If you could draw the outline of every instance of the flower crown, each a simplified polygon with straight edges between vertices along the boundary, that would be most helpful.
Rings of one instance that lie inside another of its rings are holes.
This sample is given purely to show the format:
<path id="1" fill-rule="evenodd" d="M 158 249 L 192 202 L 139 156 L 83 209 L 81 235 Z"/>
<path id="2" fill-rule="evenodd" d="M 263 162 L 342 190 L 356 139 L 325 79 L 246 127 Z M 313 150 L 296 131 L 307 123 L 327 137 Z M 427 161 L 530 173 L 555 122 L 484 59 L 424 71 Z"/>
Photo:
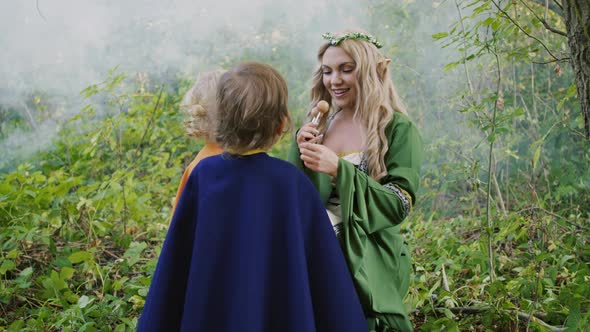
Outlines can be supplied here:
<path id="1" fill-rule="evenodd" d="M 329 45 L 336 46 L 341 42 L 348 39 L 361 40 L 371 43 L 378 48 L 382 48 L 383 46 L 376 38 L 371 35 L 359 32 L 351 32 L 342 35 L 336 38 L 332 33 L 326 33 L 322 34 L 323 38 L 329 41 Z"/>

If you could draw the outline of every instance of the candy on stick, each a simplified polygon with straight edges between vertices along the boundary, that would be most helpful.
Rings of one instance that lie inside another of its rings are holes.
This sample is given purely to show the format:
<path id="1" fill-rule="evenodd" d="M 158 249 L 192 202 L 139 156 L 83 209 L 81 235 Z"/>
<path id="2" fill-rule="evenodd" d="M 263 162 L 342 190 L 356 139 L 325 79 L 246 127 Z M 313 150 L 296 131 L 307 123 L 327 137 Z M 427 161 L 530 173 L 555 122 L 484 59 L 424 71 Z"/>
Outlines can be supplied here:
<path id="1" fill-rule="evenodd" d="M 312 118 L 312 123 L 317 124 L 315 125 L 319 124 L 319 122 L 323 114 L 328 112 L 329 109 L 329 105 L 326 101 L 323 100 L 319 101 L 314 109 L 316 113 L 313 119 Z"/>

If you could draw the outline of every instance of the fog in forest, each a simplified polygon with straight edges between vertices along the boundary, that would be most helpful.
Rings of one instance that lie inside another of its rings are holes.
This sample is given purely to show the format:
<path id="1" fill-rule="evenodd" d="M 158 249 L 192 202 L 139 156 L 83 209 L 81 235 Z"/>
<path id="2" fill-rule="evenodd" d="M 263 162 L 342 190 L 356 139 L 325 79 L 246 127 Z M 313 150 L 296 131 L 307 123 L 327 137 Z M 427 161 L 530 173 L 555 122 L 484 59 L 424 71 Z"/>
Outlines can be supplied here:
<path id="1" fill-rule="evenodd" d="M 425 0 L 397 0 L 406 13 L 392 13 L 390 17 L 383 17 L 383 13 L 367 10 L 378 2 L 327 0 L 276 1 L 272 0 L 238 1 L 219 0 L 121 1 L 106 0 L 96 1 L 39 0 L 35 1 L 3 1 L 0 5 L 3 18 L 0 22 L 0 47 L 2 51 L 0 66 L 0 107 L 15 109 L 25 116 L 32 111 L 26 102 L 36 95 L 43 95 L 50 105 L 52 114 L 32 132 L 14 131 L 0 143 L 0 152 L 5 155 L 20 151 L 26 154 L 47 146 L 55 132 L 55 121 L 79 111 L 85 104 L 79 93 L 86 86 L 103 81 L 111 68 L 118 66 L 118 71 L 132 76 L 139 72 L 148 74 L 153 85 L 161 84 L 180 72 L 192 77 L 200 71 L 226 63 L 226 58 L 237 59 L 246 50 L 252 54 L 276 51 L 276 45 L 288 46 L 289 57 L 274 60 L 300 76 L 294 77 L 283 71 L 291 87 L 297 85 L 300 91 L 290 91 L 292 98 L 306 98 L 305 89 L 315 62 L 315 52 L 322 41 L 321 33 L 355 27 L 361 27 L 375 34 L 385 45 L 384 51 L 393 57 L 392 72 L 396 83 L 410 109 L 420 109 L 420 94 L 437 92 L 442 97 L 453 88 L 445 79 L 442 66 L 449 61 L 449 51 L 442 49 L 430 36 L 435 33 L 447 30 L 456 17 L 451 4 Z M 419 23 L 407 18 L 407 12 L 422 12 Z"/>

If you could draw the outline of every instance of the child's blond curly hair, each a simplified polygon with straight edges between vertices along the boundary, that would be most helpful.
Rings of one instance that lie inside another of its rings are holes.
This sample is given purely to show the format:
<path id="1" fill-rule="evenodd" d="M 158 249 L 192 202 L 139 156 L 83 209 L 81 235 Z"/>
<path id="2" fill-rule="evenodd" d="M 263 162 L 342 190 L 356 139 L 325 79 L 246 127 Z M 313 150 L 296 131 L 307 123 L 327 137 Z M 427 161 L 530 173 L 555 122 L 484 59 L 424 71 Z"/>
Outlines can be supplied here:
<path id="1" fill-rule="evenodd" d="M 179 106 L 186 111 L 187 115 L 185 122 L 187 133 L 190 137 L 200 138 L 204 138 L 209 141 L 215 142 L 215 136 L 217 112 L 216 90 L 219 79 L 224 72 L 223 70 L 213 70 L 201 74 L 197 79 L 196 83 L 190 88 L 184 96 Z"/>

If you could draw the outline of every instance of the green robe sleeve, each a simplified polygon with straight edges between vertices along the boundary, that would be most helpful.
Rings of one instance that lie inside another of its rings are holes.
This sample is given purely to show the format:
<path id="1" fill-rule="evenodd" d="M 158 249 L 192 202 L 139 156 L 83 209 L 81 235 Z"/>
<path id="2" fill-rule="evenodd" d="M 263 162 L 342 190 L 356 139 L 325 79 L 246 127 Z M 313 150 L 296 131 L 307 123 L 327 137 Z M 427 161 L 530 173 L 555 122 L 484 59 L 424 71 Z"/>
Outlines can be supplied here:
<path id="1" fill-rule="evenodd" d="M 370 234 L 385 228 L 400 224 L 408 214 L 415 201 L 416 195 L 419 185 L 419 176 L 423 158 L 422 141 L 419 131 L 411 121 L 404 114 L 396 113 L 393 121 L 386 129 L 386 133 L 389 143 L 389 148 L 385 158 L 385 165 L 389 173 L 378 182 L 350 163 L 342 159 L 339 160 L 336 182 L 336 189 L 341 202 L 343 221 L 358 220 L 366 233 Z M 312 171 L 305 167 L 301 160 L 296 142 L 294 139 L 288 155 L 288 160 L 306 173 L 320 193 L 322 200 L 326 203 L 332 190 L 331 177 L 325 174 Z"/>
<path id="2" fill-rule="evenodd" d="M 309 169 L 305 166 L 300 158 L 299 150 L 296 142 L 296 138 L 294 138 L 289 150 L 288 157 L 287 156 L 288 161 L 297 167 L 305 173 L 317 189 L 324 204 L 325 205 L 329 197 L 332 190 L 331 177 L 326 174 L 313 171 Z"/>
<path id="3" fill-rule="evenodd" d="M 370 234 L 401 223 L 410 211 L 415 199 L 419 184 L 419 175 L 423 157 L 421 137 L 417 128 L 405 115 L 395 114 L 395 120 L 385 129 L 389 142 L 389 148 L 384 160 L 388 174 L 378 182 L 352 164 L 340 158 L 336 180 L 336 189 L 342 205 L 342 215 L 347 217 L 345 221 L 355 220 L 364 229 L 365 233 Z"/>

